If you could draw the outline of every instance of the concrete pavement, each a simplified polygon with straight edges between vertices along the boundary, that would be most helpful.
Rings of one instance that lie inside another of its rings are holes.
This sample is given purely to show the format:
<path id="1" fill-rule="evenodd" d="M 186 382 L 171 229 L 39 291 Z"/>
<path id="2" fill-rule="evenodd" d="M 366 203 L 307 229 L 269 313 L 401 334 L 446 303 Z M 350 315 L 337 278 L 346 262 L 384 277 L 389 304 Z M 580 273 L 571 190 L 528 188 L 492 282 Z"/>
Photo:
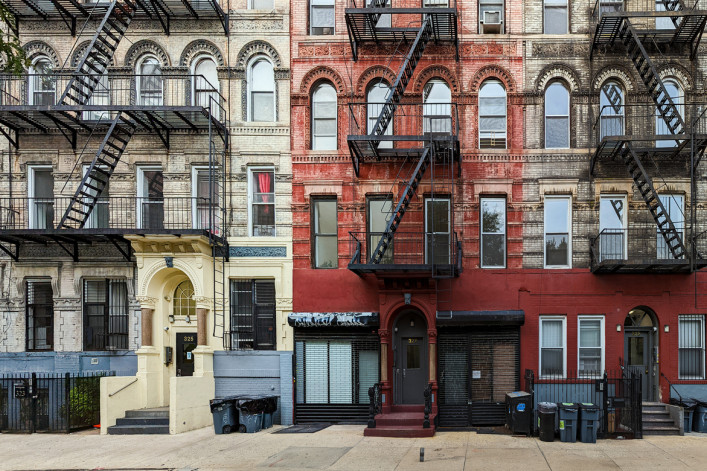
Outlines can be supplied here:
<path id="1" fill-rule="evenodd" d="M 625 470 L 707 470 L 707 434 L 688 434 L 683 437 L 653 436 L 640 440 L 601 440 L 596 444 L 545 442 L 532 438 L 464 432 L 438 432 L 434 438 L 402 439 L 363 437 L 363 426 L 333 426 L 312 434 L 272 434 L 282 427 L 277 426 L 255 434 L 216 435 L 208 428 L 177 435 L 101 436 L 94 432 L 84 432 L 67 435 L 36 434 L 32 435 L 0 434 L 0 470 L 53 469 L 100 469 L 125 470 L 163 469 L 186 470 L 204 469 L 351 470 L 511 470 L 515 471 L 620 469 Z M 425 447 L 425 463 L 419 461 L 420 447 Z"/>

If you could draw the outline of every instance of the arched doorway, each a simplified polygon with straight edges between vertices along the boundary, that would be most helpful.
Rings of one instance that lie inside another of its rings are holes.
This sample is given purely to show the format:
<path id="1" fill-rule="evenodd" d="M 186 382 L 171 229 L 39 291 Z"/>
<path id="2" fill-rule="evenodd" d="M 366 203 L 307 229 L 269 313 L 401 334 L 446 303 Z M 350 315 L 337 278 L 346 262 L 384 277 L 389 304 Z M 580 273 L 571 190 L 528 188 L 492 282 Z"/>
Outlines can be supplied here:
<path id="1" fill-rule="evenodd" d="M 624 364 L 627 370 L 642 374 L 642 391 L 643 401 L 657 401 L 656 389 L 658 382 L 658 321 L 655 312 L 643 305 L 630 310 L 624 321 Z"/>
<path id="2" fill-rule="evenodd" d="M 393 343 L 394 404 L 424 404 L 424 390 L 428 382 L 429 376 L 428 366 L 427 326 L 423 314 L 416 310 L 406 310 L 400 313 L 394 324 Z"/>

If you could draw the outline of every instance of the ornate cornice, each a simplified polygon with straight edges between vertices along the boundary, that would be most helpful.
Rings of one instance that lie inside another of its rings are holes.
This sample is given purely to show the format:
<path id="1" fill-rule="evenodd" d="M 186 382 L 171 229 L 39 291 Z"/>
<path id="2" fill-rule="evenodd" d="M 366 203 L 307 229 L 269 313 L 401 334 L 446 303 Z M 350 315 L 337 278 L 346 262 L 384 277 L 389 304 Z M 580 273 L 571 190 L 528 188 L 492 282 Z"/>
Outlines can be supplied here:
<path id="1" fill-rule="evenodd" d="M 453 94 L 459 93 L 459 85 L 456 76 L 446 67 L 438 64 L 427 67 L 420 72 L 415 81 L 413 88 L 413 93 L 421 93 L 425 84 L 430 80 L 434 78 L 440 78 L 446 81 L 450 87 Z"/>
<path id="2" fill-rule="evenodd" d="M 566 82 L 569 86 L 571 92 L 574 93 L 580 90 L 578 74 L 572 68 L 565 64 L 559 63 L 554 63 L 549 65 L 548 65 L 541 70 L 536 80 L 536 91 L 539 93 L 543 93 L 550 82 L 556 79 L 560 79 Z"/>
<path id="3" fill-rule="evenodd" d="M 218 66 L 224 66 L 224 62 L 222 53 L 216 45 L 210 41 L 203 39 L 198 39 L 189 43 L 185 48 L 181 55 L 179 64 L 182 66 L 190 66 L 193 60 L 200 54 L 207 54 L 213 57 Z"/>
<path id="4" fill-rule="evenodd" d="M 495 78 L 504 83 L 507 93 L 516 93 L 516 85 L 511 73 L 503 67 L 496 65 L 487 65 L 478 70 L 470 82 L 470 87 L 469 91 L 472 93 L 478 93 L 481 85 L 487 78 Z"/>
<path id="5" fill-rule="evenodd" d="M 152 54 L 157 57 L 163 67 L 167 67 L 171 65 L 171 62 L 163 47 L 154 41 L 150 40 L 142 40 L 135 43 L 130 47 L 125 56 L 124 64 L 134 69 L 137 61 L 140 57 L 146 54 Z"/>
<path id="6" fill-rule="evenodd" d="M 366 88 L 373 79 L 378 79 L 382 78 L 386 80 L 389 86 L 394 83 L 396 76 L 394 72 L 387 67 L 380 65 L 375 65 L 368 68 L 360 75 L 356 85 L 356 95 L 364 96 L 366 92 Z"/>
<path id="7" fill-rule="evenodd" d="M 55 70 L 61 66 L 61 62 L 57 54 L 53 48 L 47 44 L 41 41 L 31 41 L 22 46 L 25 52 L 28 59 L 32 60 L 38 56 L 41 55 L 47 56 L 53 63 Z"/>
<path id="8" fill-rule="evenodd" d="M 301 81 L 300 89 L 300 93 L 308 95 L 313 84 L 322 79 L 330 81 L 336 89 L 338 94 L 345 94 L 346 92 L 345 83 L 341 76 L 334 70 L 325 66 L 318 66 L 305 74 Z"/>
<path id="9" fill-rule="evenodd" d="M 636 88 L 632 75 L 623 67 L 617 64 L 610 64 L 602 69 L 597 73 L 592 81 L 592 89 L 594 92 L 598 92 L 601 86 L 608 80 L 613 78 L 621 82 L 627 91 L 631 92 L 637 89 Z"/>
<path id="10" fill-rule="evenodd" d="M 249 42 L 242 47 L 237 57 L 236 65 L 236 69 L 240 69 L 245 70 L 248 63 L 255 55 L 266 55 L 271 59 L 275 68 L 279 68 L 282 67 L 282 61 L 280 56 L 276 49 L 270 44 L 261 40 L 255 40 Z"/>

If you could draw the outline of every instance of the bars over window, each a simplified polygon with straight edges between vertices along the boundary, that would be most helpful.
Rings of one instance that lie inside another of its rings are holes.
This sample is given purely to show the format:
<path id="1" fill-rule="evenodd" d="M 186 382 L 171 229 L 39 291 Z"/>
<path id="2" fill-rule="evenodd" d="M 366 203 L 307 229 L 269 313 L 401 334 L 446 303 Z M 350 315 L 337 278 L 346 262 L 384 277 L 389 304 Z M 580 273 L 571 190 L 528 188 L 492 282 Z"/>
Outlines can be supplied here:
<path id="1" fill-rule="evenodd" d="M 678 317 L 679 331 L 679 355 L 678 359 L 679 365 L 679 379 L 690 380 L 696 380 L 705 379 L 705 327 L 703 315 L 681 315 Z"/>
<path id="2" fill-rule="evenodd" d="M 26 281 L 26 350 L 53 350 L 53 294 L 51 282 L 47 281 Z"/>
<path id="3" fill-rule="evenodd" d="M 83 295 L 84 337 L 84 350 L 127 350 L 129 346 L 129 339 L 128 335 L 129 325 L 128 296 L 127 281 L 118 279 L 105 279 L 101 280 L 84 280 Z"/>
<path id="4" fill-rule="evenodd" d="M 276 300 L 275 285 L 274 281 L 266 280 L 231 280 L 231 295 L 230 299 L 231 311 L 231 348 L 237 350 L 245 349 L 266 350 L 274 350 L 276 345 L 276 332 L 275 321 L 276 311 L 275 304 Z"/>

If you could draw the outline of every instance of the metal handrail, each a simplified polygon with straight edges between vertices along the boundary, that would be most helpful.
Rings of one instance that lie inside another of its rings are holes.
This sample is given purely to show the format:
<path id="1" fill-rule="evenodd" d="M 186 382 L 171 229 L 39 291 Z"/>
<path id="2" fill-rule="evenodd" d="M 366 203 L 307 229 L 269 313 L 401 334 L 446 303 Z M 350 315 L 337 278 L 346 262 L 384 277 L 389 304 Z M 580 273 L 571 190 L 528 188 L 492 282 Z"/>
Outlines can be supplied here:
<path id="1" fill-rule="evenodd" d="M 423 428 L 430 428 L 430 421 L 429 417 L 431 412 L 432 397 L 432 389 L 433 385 L 430 381 L 426 387 L 424 391 L 424 407 Z"/>
<path id="2" fill-rule="evenodd" d="M 123 386 L 117 390 L 112 393 L 109 394 L 108 397 L 111 397 L 117 394 L 130 386 L 138 381 L 138 380 L 137 376 L 134 380 L 127 384 Z"/>
<path id="3" fill-rule="evenodd" d="M 369 401 L 369 411 L 368 428 L 376 428 L 376 421 L 375 419 L 376 415 L 380 413 L 382 409 L 382 383 L 378 382 L 368 389 Z"/>

